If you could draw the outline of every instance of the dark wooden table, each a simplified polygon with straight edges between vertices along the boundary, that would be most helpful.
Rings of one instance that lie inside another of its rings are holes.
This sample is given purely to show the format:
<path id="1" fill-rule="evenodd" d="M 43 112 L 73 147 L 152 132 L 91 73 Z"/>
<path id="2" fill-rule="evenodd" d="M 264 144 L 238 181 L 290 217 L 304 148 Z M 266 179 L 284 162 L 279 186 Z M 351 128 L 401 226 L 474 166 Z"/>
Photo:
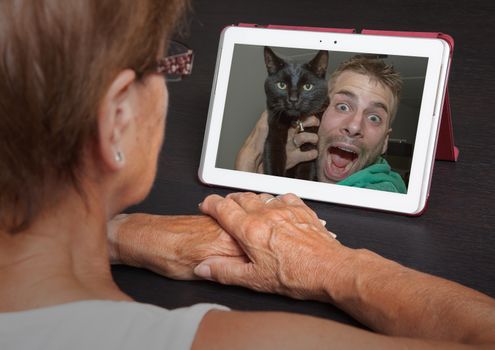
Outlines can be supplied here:
<path id="1" fill-rule="evenodd" d="M 242 22 L 331 27 L 409 31 L 439 31 L 452 35 L 456 41 L 449 85 L 455 140 L 461 152 L 458 163 L 436 161 L 428 209 L 421 217 L 414 218 L 308 201 L 308 205 L 327 221 L 329 229 L 337 233 L 341 242 L 351 247 L 364 247 L 412 268 L 453 280 L 495 297 L 495 78 L 495 2 L 474 0 L 467 2 L 377 0 L 373 2 L 362 1 L 294 0 L 202 0 L 193 2 L 194 8 L 190 21 L 190 34 L 184 39 L 196 52 L 194 75 L 179 84 L 169 85 L 171 99 L 167 123 L 166 139 L 154 188 L 146 201 L 130 210 L 159 214 L 192 214 L 197 212 L 196 206 L 206 195 L 214 193 L 225 195 L 232 190 L 204 186 L 198 181 L 197 176 L 220 32 L 225 25 Z M 352 324 L 358 323 L 331 305 L 315 302 L 293 300 L 285 297 L 253 292 L 242 288 L 223 286 L 208 282 L 186 282 L 170 280 L 144 270 L 117 265 L 112 272 L 122 289 L 138 300 L 170 308 L 185 306 L 200 302 L 215 302 L 240 310 L 280 310 L 313 315 Z"/>

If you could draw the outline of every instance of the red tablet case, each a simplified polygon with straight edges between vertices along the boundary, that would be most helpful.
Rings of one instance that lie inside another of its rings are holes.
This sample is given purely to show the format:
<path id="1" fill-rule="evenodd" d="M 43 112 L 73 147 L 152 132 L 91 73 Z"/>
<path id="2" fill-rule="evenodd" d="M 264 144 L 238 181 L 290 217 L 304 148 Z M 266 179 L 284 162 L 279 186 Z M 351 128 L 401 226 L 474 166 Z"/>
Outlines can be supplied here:
<path id="1" fill-rule="evenodd" d="M 449 99 L 448 90 L 446 89 L 438 138 L 435 159 L 442 160 L 457 161 L 459 153 L 459 149 L 454 144 L 452 122 L 451 111 Z M 436 32 L 413 32 L 395 31 L 373 30 L 363 29 L 359 34 L 366 35 L 379 35 L 394 36 L 411 37 L 434 38 L 438 38 L 447 42 L 450 48 L 450 56 L 452 57 L 454 42 L 453 38 L 447 34 Z M 243 27 L 255 27 L 277 29 L 302 30 L 309 31 L 334 32 L 339 33 L 358 33 L 354 28 L 333 28 L 311 27 L 276 25 L 262 25 L 243 23 L 239 23 L 238 26 Z"/>

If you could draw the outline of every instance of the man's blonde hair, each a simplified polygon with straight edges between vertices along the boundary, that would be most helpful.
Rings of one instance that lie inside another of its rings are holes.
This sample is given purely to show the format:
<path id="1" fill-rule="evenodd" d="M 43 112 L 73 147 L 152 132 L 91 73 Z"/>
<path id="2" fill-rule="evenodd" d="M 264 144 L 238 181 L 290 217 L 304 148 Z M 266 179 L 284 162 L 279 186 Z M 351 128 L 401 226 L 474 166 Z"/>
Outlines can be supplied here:
<path id="1" fill-rule="evenodd" d="M 370 58 L 359 55 L 357 55 L 341 63 L 337 69 L 331 74 L 329 81 L 329 92 L 331 92 L 336 79 L 345 71 L 349 71 L 368 76 L 373 81 L 375 81 L 390 89 L 394 98 L 394 104 L 391 113 L 389 125 L 391 127 L 396 115 L 400 100 L 400 96 L 403 84 L 402 78 L 392 65 L 386 64 L 382 59 Z"/>

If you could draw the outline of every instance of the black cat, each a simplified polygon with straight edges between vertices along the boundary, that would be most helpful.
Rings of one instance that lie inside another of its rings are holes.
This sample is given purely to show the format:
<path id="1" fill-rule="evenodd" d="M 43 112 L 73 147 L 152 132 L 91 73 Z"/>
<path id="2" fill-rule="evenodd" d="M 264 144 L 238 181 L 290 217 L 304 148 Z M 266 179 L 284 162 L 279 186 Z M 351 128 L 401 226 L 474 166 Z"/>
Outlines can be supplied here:
<path id="1" fill-rule="evenodd" d="M 315 161 L 303 162 L 286 171 L 286 146 L 289 127 L 300 124 L 307 118 L 313 114 L 321 120 L 321 116 L 328 104 L 327 82 L 325 78 L 328 64 L 328 51 L 320 50 L 312 60 L 306 63 L 295 63 L 287 62 L 275 54 L 269 47 L 264 47 L 264 56 L 268 75 L 265 81 L 265 91 L 267 98 L 268 121 L 269 129 L 267 138 L 264 145 L 263 160 L 264 173 L 266 174 L 311 180 L 316 179 Z M 303 152 L 315 148 L 313 144 L 305 144 L 300 147 Z M 317 127 L 303 129 L 306 132 L 317 132 Z"/>

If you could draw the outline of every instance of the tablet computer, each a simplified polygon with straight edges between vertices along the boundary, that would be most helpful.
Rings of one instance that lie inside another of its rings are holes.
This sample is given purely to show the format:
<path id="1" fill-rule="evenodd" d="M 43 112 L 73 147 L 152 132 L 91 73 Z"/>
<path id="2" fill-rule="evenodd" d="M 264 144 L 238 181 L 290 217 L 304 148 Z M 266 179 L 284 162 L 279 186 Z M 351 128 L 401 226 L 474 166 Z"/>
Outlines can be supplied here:
<path id="1" fill-rule="evenodd" d="M 237 27 L 225 28 L 221 35 L 198 177 L 203 183 L 274 194 L 294 193 L 302 198 L 414 215 L 420 214 L 425 207 L 428 196 L 450 60 L 450 47 L 443 39 L 421 38 L 297 30 Z"/>

